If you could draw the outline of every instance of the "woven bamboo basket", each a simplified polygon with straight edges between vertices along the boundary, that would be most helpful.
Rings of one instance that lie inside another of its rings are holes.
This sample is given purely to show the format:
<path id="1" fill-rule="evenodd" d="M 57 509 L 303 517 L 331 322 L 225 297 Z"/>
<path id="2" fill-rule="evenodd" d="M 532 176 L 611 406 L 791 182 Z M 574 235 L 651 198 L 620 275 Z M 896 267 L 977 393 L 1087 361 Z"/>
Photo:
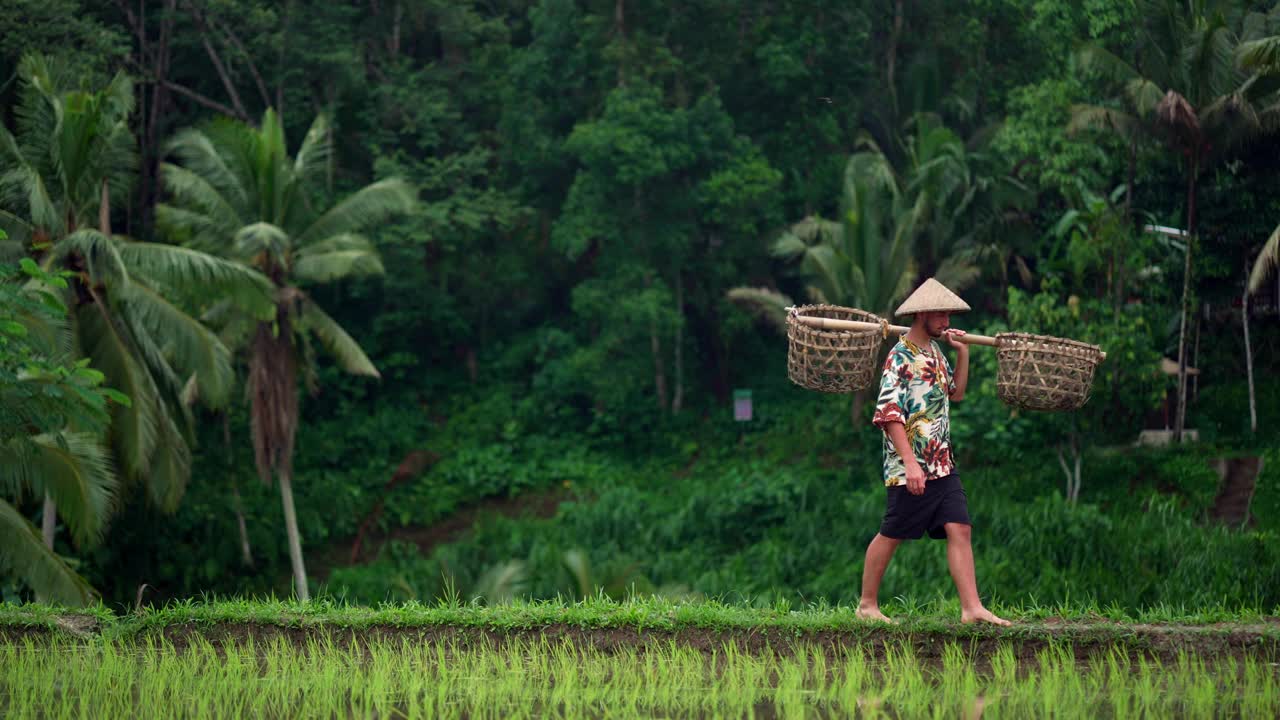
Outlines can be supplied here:
<path id="1" fill-rule="evenodd" d="M 869 387 L 877 381 L 877 353 L 884 336 L 884 321 L 873 314 L 855 309 L 822 304 L 788 308 L 787 331 L 789 343 L 788 362 L 788 375 L 793 382 L 805 388 L 824 392 L 839 393 L 855 392 Z M 829 319 L 875 323 L 876 329 L 860 330 L 826 330 L 815 328 L 798 320 L 800 315 Z"/>
<path id="2" fill-rule="evenodd" d="M 1053 411 L 1074 410 L 1084 405 L 1089 398 L 1094 373 L 1097 365 L 1105 355 L 1098 346 L 1067 339 L 1023 333 L 1001 333 L 996 335 L 998 364 L 997 391 L 1000 400 L 1013 407 L 1030 410 Z"/>

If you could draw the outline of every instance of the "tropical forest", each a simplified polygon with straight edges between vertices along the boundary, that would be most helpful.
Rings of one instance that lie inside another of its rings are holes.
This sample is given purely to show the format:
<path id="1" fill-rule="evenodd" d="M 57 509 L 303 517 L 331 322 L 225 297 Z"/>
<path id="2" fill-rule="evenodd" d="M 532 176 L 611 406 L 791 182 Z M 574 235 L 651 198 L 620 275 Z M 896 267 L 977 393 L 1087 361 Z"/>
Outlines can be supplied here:
<path id="1" fill-rule="evenodd" d="M 12 717 L 1274 717 L 1280 714 L 1280 3 L 1237 0 L 332 0 L 5 0 L 0 5 L 0 715 Z M 937 391 L 917 407 L 906 387 Z"/>

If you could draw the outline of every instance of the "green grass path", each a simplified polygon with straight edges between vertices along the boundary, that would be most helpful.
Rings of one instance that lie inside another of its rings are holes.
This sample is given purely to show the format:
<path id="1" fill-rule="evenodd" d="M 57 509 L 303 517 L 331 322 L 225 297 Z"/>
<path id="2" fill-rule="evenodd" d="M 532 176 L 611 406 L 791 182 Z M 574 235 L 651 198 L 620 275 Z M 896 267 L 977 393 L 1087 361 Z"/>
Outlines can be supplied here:
<path id="1" fill-rule="evenodd" d="M 536 636 L 567 637 L 599 647 L 618 647 L 672 640 L 711 650 L 730 640 L 759 650 L 816 642 L 829 647 L 867 643 L 884 646 L 905 641 L 924 649 L 950 641 L 1025 647 L 1030 652 L 1049 644 L 1074 646 L 1083 654 L 1093 648 L 1114 647 L 1172 657 L 1181 651 L 1280 658 L 1280 618 L 1249 611 L 1182 613 L 1165 608 L 1134 617 L 1101 612 L 1098 608 L 995 608 L 1015 624 L 1010 628 L 960 624 L 954 603 L 940 602 L 913 607 L 885 607 L 900 623 L 891 626 L 859 620 L 850 606 L 752 608 L 705 601 L 685 602 L 648 598 L 618 602 L 601 598 L 582 601 L 516 602 L 492 606 L 452 603 L 429 606 L 415 603 L 364 607 L 331 602 L 233 601 L 186 602 L 118 614 L 104 607 L 74 610 L 37 605 L 0 605 L 0 637 L 101 637 L 117 640 L 162 636 L 175 640 L 198 635 L 210 640 L 258 637 L 337 635 L 348 637 L 397 635 L 430 639 L 528 638 Z"/>

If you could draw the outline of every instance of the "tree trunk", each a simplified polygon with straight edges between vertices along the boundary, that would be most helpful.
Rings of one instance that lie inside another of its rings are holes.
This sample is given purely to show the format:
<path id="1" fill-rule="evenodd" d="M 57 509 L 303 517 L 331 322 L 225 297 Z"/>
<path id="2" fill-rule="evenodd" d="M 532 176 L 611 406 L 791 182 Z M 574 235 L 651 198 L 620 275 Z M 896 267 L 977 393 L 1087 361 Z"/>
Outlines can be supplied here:
<path id="1" fill-rule="evenodd" d="M 110 203 L 109 188 L 106 179 L 101 182 L 100 194 L 99 223 L 101 232 L 108 237 L 112 235 L 110 223 Z"/>
<path id="2" fill-rule="evenodd" d="M 279 483 L 286 525 L 290 558 L 294 577 L 295 591 L 299 600 L 303 602 L 309 602 L 309 592 L 305 567 L 300 545 L 300 539 L 293 499 L 290 474 L 288 470 L 282 469 L 279 473 Z"/>
<path id="3" fill-rule="evenodd" d="M 42 523 L 42 538 L 46 547 L 52 550 L 54 546 L 55 535 L 56 531 L 56 504 L 50 494 L 46 493 L 44 503 L 44 509 Z"/>
<path id="4" fill-rule="evenodd" d="M 851 400 L 850 413 L 851 424 L 855 432 L 859 427 L 866 400 L 867 390 L 859 390 L 854 393 Z"/>
<path id="5" fill-rule="evenodd" d="M 1132 210 L 1132 200 L 1135 182 L 1136 166 L 1136 139 L 1131 139 L 1129 149 L 1128 166 L 1124 212 L 1124 227 L 1127 233 L 1133 229 Z M 1126 274 L 1124 268 L 1124 259 L 1128 253 L 1123 251 L 1117 252 L 1113 249 L 1112 256 L 1116 274 L 1115 279 L 1115 293 L 1113 305 L 1113 309 L 1117 311 L 1125 304 L 1125 296 Z"/>
<path id="6" fill-rule="evenodd" d="M 184 3 L 195 19 L 201 43 L 232 104 L 236 117 L 248 124 L 250 119 L 239 93 L 229 73 L 226 65 L 211 40 L 212 33 L 203 16 L 190 2 Z"/>
<path id="7" fill-rule="evenodd" d="M 1184 258 L 1184 280 L 1182 298 L 1179 341 L 1178 376 L 1178 400 L 1173 439 L 1174 443 L 1181 443 L 1185 420 L 1187 380 L 1187 349 L 1186 336 L 1191 286 L 1192 248 L 1195 236 L 1195 216 L 1196 174 L 1198 165 L 1194 153 L 1189 165 L 1187 191 L 1187 222 Z"/>
<path id="8" fill-rule="evenodd" d="M 1256 433 L 1257 426 L 1255 388 L 1253 374 L 1252 358 L 1249 329 L 1249 294 L 1248 285 L 1249 263 L 1246 257 L 1245 266 L 1245 277 L 1244 290 L 1242 294 L 1242 321 L 1245 351 L 1249 402 L 1250 422 L 1251 433 Z"/>
<path id="9" fill-rule="evenodd" d="M 1128 160 L 1128 167 L 1126 185 L 1126 192 L 1124 210 L 1124 216 L 1126 223 L 1126 227 L 1131 228 L 1132 214 L 1132 201 L 1136 170 L 1136 150 L 1137 140 L 1135 136 L 1130 142 Z"/>
<path id="10" fill-rule="evenodd" d="M 654 364 L 655 391 L 659 408 L 663 411 L 667 411 L 667 382 L 661 350 L 661 344 L 655 319 L 650 320 L 651 352 Z"/>
<path id="11" fill-rule="evenodd" d="M 52 551 L 54 546 L 56 527 L 56 505 L 51 496 L 46 493 L 45 497 L 42 524 L 42 538 L 45 545 Z M 49 599 L 37 591 L 34 596 L 35 603 L 44 603 Z"/>
<path id="12" fill-rule="evenodd" d="M 1200 368 L 1199 357 L 1199 351 L 1201 335 L 1202 318 L 1208 311 L 1208 306 L 1204 308 L 1196 308 L 1195 315 L 1195 323 L 1192 330 L 1192 349 L 1188 364 L 1189 369 L 1196 369 Z M 1198 400 L 1198 374 L 1193 375 L 1188 372 L 1188 383 L 1190 384 L 1189 401 L 1194 402 Z"/>
<path id="13" fill-rule="evenodd" d="M 155 201 L 159 194 L 158 171 L 161 154 L 160 147 L 161 125 L 169 115 L 170 89 L 168 78 L 171 60 L 171 40 L 174 24 L 176 0 L 166 0 L 162 14 L 156 51 L 152 54 L 151 71 L 154 77 L 147 118 L 145 123 L 140 172 L 140 192 L 137 202 L 140 209 L 140 236 L 150 232 L 153 221 Z M 144 61 L 147 51 L 145 17 L 139 23 L 139 37 Z"/>
<path id="14" fill-rule="evenodd" d="M 677 310 L 679 314 L 675 331 L 674 364 L 675 382 L 671 408 L 673 414 L 679 413 L 682 409 L 684 389 L 683 343 L 684 312 L 683 307 L 683 279 L 677 276 L 676 291 L 676 300 Z"/>
<path id="15" fill-rule="evenodd" d="M 895 71 L 899 39 L 901 35 L 904 17 L 903 0 L 895 0 L 894 15 L 886 56 L 886 69 L 887 87 L 889 92 L 894 124 L 898 122 L 900 110 L 896 88 Z"/>
<path id="16" fill-rule="evenodd" d="M 1082 451 L 1076 431 L 1074 429 L 1069 432 L 1066 443 L 1059 443 L 1057 449 L 1057 456 L 1066 481 L 1066 498 L 1070 504 L 1075 504 L 1078 500 L 1081 484 Z M 1072 461 L 1068 464 L 1068 455 Z"/>
<path id="17" fill-rule="evenodd" d="M 254 562 L 251 550 L 251 545 L 247 531 L 247 524 L 244 516 L 242 499 L 238 490 L 238 486 L 233 477 L 232 482 L 233 506 L 237 521 L 242 557 L 242 563 L 247 567 L 253 567 Z"/>
<path id="18" fill-rule="evenodd" d="M 242 499 L 238 489 L 238 484 L 235 479 L 232 455 L 229 414 L 222 412 L 224 443 L 227 461 L 226 471 L 231 481 L 233 497 L 233 509 L 236 515 L 241 546 L 242 561 L 246 567 L 252 567 L 254 564 L 251 551 L 251 546 L 247 532 L 247 524 L 244 516 Z"/>
<path id="19" fill-rule="evenodd" d="M 1057 448 L 1057 458 L 1065 478 L 1065 491 L 1066 499 L 1071 503 L 1072 480 L 1073 480 L 1071 472 L 1066 460 L 1063 445 L 1060 443 Z"/>
<path id="20" fill-rule="evenodd" d="M 1081 473 L 1082 453 L 1079 447 L 1073 440 L 1073 450 L 1075 455 L 1074 460 L 1074 486 L 1071 501 L 1074 505 L 1078 500 L 1081 487 Z"/>

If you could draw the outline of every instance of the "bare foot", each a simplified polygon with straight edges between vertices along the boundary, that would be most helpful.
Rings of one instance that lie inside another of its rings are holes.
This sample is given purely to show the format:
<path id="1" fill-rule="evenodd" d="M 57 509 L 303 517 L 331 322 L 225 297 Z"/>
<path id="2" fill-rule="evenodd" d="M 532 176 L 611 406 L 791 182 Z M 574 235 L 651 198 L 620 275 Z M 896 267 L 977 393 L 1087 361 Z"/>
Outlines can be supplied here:
<path id="1" fill-rule="evenodd" d="M 962 611 L 962 624 L 984 623 L 988 623 L 1001 626 L 1008 626 L 1012 624 L 1008 621 L 1000 618 L 992 613 L 984 607 L 981 607 L 973 611 Z"/>
<path id="2" fill-rule="evenodd" d="M 882 622 L 890 624 L 898 624 L 896 621 L 884 615 L 878 607 L 859 607 L 855 614 L 857 618 L 865 620 L 870 620 Z"/>

